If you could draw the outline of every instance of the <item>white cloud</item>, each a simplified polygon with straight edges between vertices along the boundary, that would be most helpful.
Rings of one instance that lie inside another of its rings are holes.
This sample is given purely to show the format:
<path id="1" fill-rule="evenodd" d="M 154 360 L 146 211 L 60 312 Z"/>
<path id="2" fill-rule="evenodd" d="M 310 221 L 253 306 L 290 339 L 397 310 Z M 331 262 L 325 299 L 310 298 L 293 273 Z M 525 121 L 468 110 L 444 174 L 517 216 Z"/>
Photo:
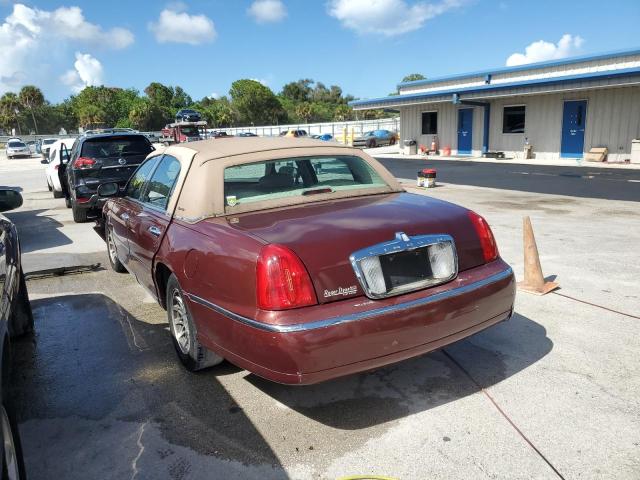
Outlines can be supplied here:
<path id="1" fill-rule="evenodd" d="M 268 80 L 264 79 L 254 78 L 250 78 L 250 80 L 252 80 L 262 84 L 264 86 L 268 86 Z"/>
<path id="2" fill-rule="evenodd" d="M 418 2 L 410 3 L 404 0 L 330 0 L 327 5 L 329 14 L 339 20 L 344 26 L 353 30 L 360 34 L 381 34 L 387 36 L 394 36 L 419 29 L 429 20 L 452 9 L 462 6 L 468 0 L 442 0 L 436 3 Z"/>
<path id="3" fill-rule="evenodd" d="M 209 98 L 216 100 L 220 98 L 220 94 L 219 94 L 215 92 L 214 92 L 209 95 Z"/>
<path id="4" fill-rule="evenodd" d="M 281 0 L 255 0 L 247 11 L 248 14 L 253 17 L 257 23 L 269 23 L 278 22 L 284 19 L 287 15 L 287 11 L 285 6 Z"/>
<path id="5" fill-rule="evenodd" d="M 149 28 L 155 35 L 156 40 L 160 43 L 184 43 L 192 45 L 197 45 L 213 41 L 217 35 L 213 21 L 204 15 L 190 15 L 183 11 L 186 7 L 183 3 L 179 3 L 165 9 L 161 12 L 157 22 L 149 24 Z"/>
<path id="6" fill-rule="evenodd" d="M 506 66 L 514 66 L 569 57 L 578 53 L 585 40 L 578 35 L 564 34 L 557 44 L 541 40 L 532 43 L 525 48 L 525 53 L 514 53 L 507 58 L 506 62 Z"/>
<path id="7" fill-rule="evenodd" d="M 11 90 L 15 91 L 27 82 L 45 88 L 56 89 L 61 85 L 54 81 L 60 78 L 61 65 L 68 65 L 69 59 L 74 49 L 95 47 L 117 49 L 125 48 L 133 43 L 134 37 L 130 31 L 119 27 L 106 30 L 99 25 L 87 21 L 79 7 L 61 7 L 50 11 L 15 3 L 11 12 L 0 24 L 0 86 L 0 93 Z"/>
<path id="8" fill-rule="evenodd" d="M 74 93 L 78 93 L 87 86 L 99 86 L 104 84 L 104 73 L 102 65 L 98 60 L 89 54 L 84 54 L 77 51 L 75 55 L 76 59 L 74 66 L 75 70 L 69 70 L 60 78 L 63 83 L 71 88 Z"/>

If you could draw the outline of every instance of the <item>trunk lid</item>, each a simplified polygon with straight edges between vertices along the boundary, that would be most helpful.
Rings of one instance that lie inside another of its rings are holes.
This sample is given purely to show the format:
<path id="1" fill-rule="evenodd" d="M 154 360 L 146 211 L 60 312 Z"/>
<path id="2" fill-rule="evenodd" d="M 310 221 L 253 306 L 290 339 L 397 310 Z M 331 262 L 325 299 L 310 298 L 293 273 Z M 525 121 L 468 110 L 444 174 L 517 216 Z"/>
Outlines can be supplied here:
<path id="1" fill-rule="evenodd" d="M 389 194 L 346 199 L 245 214 L 227 218 L 230 226 L 251 234 L 269 243 L 275 243 L 286 246 L 298 255 L 309 271 L 319 302 L 324 303 L 364 294 L 348 257 L 355 251 L 383 242 L 393 240 L 397 231 L 408 235 L 447 234 L 454 238 L 460 271 L 472 268 L 484 263 L 481 246 L 465 208 L 421 195 L 406 193 Z"/>

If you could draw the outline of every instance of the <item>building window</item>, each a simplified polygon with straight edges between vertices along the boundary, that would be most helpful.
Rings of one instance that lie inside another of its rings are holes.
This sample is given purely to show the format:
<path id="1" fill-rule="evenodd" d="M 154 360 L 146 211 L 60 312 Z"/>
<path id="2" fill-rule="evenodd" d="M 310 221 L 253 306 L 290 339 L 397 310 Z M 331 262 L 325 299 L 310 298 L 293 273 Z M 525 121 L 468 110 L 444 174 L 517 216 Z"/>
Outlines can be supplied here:
<path id="1" fill-rule="evenodd" d="M 430 112 L 422 112 L 422 134 L 426 135 L 431 134 L 437 134 L 437 111 L 432 111 Z"/>
<path id="2" fill-rule="evenodd" d="M 505 106 L 503 113 L 503 133 L 509 134 L 510 133 L 525 133 L 525 118 L 526 106 Z"/>

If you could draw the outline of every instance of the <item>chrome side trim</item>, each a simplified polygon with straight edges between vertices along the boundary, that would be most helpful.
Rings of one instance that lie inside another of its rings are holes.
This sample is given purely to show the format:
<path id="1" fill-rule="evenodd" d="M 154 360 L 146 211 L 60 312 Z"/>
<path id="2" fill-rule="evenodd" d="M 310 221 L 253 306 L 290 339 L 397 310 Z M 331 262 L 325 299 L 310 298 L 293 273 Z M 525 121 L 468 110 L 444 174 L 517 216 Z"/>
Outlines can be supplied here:
<path id="1" fill-rule="evenodd" d="M 288 325 L 275 325 L 263 323 L 237 314 L 193 294 L 185 293 L 190 300 L 238 322 L 264 331 L 282 333 L 300 332 L 329 327 L 341 324 L 401 311 L 416 307 L 419 307 L 465 294 L 513 276 L 513 270 L 509 267 L 503 271 L 468 285 L 437 293 L 430 296 L 409 301 L 404 303 L 346 315 L 338 316 L 312 322 Z"/>

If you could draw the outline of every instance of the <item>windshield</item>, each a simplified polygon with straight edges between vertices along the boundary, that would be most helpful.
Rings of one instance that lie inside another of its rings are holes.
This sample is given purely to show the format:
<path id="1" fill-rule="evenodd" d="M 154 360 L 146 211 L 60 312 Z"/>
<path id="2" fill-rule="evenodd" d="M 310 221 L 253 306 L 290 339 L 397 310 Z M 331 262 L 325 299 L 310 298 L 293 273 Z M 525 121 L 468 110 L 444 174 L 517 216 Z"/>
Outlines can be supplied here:
<path id="1" fill-rule="evenodd" d="M 181 127 L 180 129 L 182 134 L 186 136 L 198 136 L 199 134 L 197 127 Z"/>
<path id="2" fill-rule="evenodd" d="M 43 140 L 43 142 L 44 145 L 48 145 L 52 144 L 56 142 L 56 139 L 47 139 Z"/>
<path id="3" fill-rule="evenodd" d="M 11 148 L 17 148 L 26 147 L 26 145 L 22 142 L 14 141 L 12 141 L 8 143 L 8 147 Z"/>
<path id="4" fill-rule="evenodd" d="M 385 187 L 386 183 L 366 161 L 357 156 L 344 156 L 328 157 L 316 157 L 294 158 L 239 165 L 226 168 L 224 172 L 224 192 L 226 205 L 231 206 L 286 197 L 296 197 L 347 190 Z"/>
<path id="5" fill-rule="evenodd" d="M 81 156 L 92 158 L 124 157 L 134 155 L 147 155 L 153 150 L 147 138 L 141 135 L 139 136 L 125 136 L 121 137 L 115 136 L 91 139 L 83 143 Z"/>

